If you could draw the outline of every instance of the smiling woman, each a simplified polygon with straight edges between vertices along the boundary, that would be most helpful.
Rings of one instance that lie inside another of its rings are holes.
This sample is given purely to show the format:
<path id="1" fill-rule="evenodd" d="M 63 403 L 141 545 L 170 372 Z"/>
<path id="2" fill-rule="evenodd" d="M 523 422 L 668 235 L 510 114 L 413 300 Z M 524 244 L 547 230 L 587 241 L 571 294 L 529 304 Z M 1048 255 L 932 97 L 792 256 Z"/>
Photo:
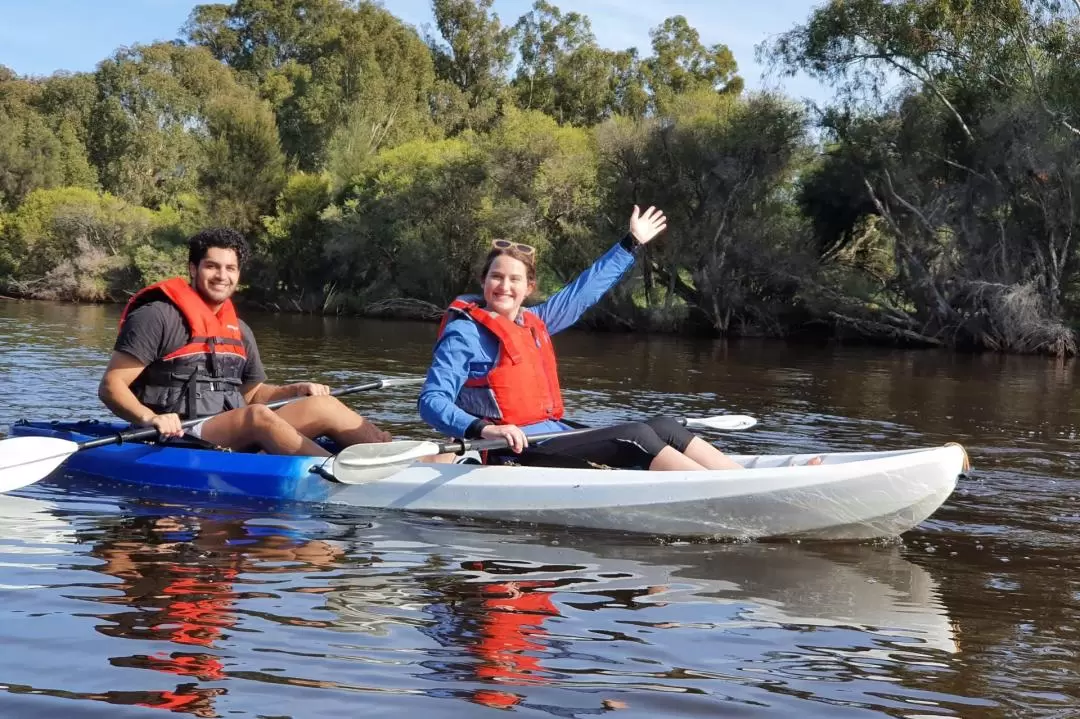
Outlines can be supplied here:
<path id="1" fill-rule="evenodd" d="M 523 303 L 536 288 L 536 251 L 531 246 L 501 239 L 494 242 L 482 269 L 482 297 L 462 296 L 449 305 L 419 403 L 422 418 L 442 433 L 461 438 L 504 439 L 518 462 L 529 464 L 579 464 L 583 462 L 616 467 L 670 470 L 733 469 L 741 467 L 671 418 L 663 417 L 547 440 L 530 449 L 528 435 L 574 429 L 574 425 L 562 421 L 564 409 L 551 335 L 574 324 L 580 316 L 618 282 L 635 261 L 635 250 L 663 232 L 667 227 L 665 214 L 652 206 L 642 213 L 636 205 L 629 220 L 629 234 L 572 282 L 537 307 L 523 308 Z"/>

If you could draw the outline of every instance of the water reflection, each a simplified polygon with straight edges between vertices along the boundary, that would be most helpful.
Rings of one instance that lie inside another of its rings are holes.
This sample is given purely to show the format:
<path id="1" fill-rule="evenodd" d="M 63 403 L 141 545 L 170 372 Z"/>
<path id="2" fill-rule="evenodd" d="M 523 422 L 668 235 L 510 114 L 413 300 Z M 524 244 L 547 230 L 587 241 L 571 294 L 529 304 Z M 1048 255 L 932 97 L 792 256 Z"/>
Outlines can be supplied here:
<path id="1" fill-rule="evenodd" d="M 154 708 L 198 716 L 309 716 L 353 712 L 360 693 L 390 711 L 395 698 L 414 697 L 433 716 L 466 716 L 484 706 L 572 717 L 626 710 L 652 716 L 726 713 L 834 716 L 844 707 L 941 717 L 988 706 L 940 680 L 953 672 L 968 640 L 958 635 L 931 570 L 907 560 L 902 546 L 853 546 L 661 544 L 604 533 L 575 533 L 517 527 L 512 535 L 495 526 L 307 507 L 274 514 L 171 501 L 83 496 L 50 503 L 33 500 L 19 510 L 44 530 L 35 546 L 48 546 L 55 531 L 82 552 L 69 570 L 57 566 L 41 597 L 66 596 L 64 639 L 72 648 L 63 655 L 80 669 L 69 674 L 7 667 L 7 696 Z M 76 511 L 111 504 L 113 512 Z"/>
<path id="2" fill-rule="evenodd" d="M 96 603 L 114 606 L 116 610 L 88 615 L 100 621 L 93 628 L 106 637 L 135 641 L 132 653 L 108 657 L 111 667 L 143 670 L 168 677 L 135 682 L 168 686 L 162 688 L 87 692 L 12 685 L 8 691 L 168 710 L 203 717 L 220 717 L 215 701 L 228 693 L 234 634 L 246 618 L 239 607 L 244 601 L 275 598 L 273 593 L 249 588 L 267 575 L 322 571 L 334 567 L 343 551 L 327 542 L 305 538 L 303 534 L 261 519 L 216 517 L 213 513 L 186 514 L 169 507 L 147 502 L 127 505 L 128 516 L 100 516 L 77 532 L 76 540 L 91 543 L 88 555 L 100 561 L 92 569 L 117 581 L 90 585 L 105 592 L 89 598 Z"/>
<path id="3" fill-rule="evenodd" d="M 384 637 L 389 626 L 411 625 L 436 642 L 435 656 L 422 662 L 425 680 L 454 686 L 439 693 L 496 708 L 527 707 L 558 714 L 607 711 L 625 701 L 624 692 L 642 690 L 664 696 L 717 692 L 716 681 L 743 687 L 729 696 L 730 701 L 772 704 L 769 695 L 780 694 L 826 703 L 860 697 L 871 704 L 879 681 L 905 682 L 918 673 L 918 665 L 943 667 L 959 649 L 956 633 L 930 572 L 903 558 L 899 547 L 808 548 L 796 545 L 691 545 L 619 544 L 609 536 L 574 547 L 563 546 L 572 537 L 532 532 L 512 539 L 488 531 L 426 526 L 412 521 L 380 526 L 384 533 L 369 543 L 372 550 L 388 559 L 404 552 L 426 556 L 424 561 L 331 581 L 326 604 L 339 618 L 330 628 Z M 607 694 L 594 704 L 555 707 L 538 699 L 556 688 Z M 912 708 L 924 702 L 897 685 L 894 700 Z M 686 652 L 697 641 L 708 642 L 710 654 Z M 683 647 L 678 661 L 670 647 Z"/>

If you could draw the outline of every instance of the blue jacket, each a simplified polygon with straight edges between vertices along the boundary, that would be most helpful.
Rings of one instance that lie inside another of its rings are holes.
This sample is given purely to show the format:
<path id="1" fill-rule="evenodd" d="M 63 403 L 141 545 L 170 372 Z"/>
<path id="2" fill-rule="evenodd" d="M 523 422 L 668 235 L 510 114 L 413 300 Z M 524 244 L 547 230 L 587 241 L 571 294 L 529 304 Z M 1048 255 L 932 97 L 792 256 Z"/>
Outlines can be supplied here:
<path id="1" fill-rule="evenodd" d="M 418 404 L 421 418 L 441 433 L 457 438 L 470 437 L 469 428 L 480 419 L 457 406 L 456 401 L 467 379 L 484 377 L 497 364 L 500 342 L 488 331 L 469 319 L 462 317 L 449 321 L 433 351 L 433 359 L 420 394 Z M 629 235 L 603 255 L 580 275 L 541 304 L 530 308 L 522 308 L 522 312 L 534 312 L 543 321 L 552 335 L 573 325 L 580 317 L 618 282 L 635 261 L 633 237 Z M 571 428 L 566 423 L 545 421 L 522 427 L 527 434 L 555 431 Z"/>

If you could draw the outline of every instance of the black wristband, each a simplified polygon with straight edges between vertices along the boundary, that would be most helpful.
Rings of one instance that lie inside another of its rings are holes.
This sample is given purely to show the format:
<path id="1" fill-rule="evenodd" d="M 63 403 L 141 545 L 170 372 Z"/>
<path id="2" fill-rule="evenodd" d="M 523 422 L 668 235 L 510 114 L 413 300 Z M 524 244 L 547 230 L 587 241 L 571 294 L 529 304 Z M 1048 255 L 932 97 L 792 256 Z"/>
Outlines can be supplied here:
<path id="1" fill-rule="evenodd" d="M 464 434 L 464 439 L 478 439 L 482 438 L 482 430 L 486 427 L 491 425 L 492 423 L 479 417 L 471 423 L 467 428 Z"/>
<path id="2" fill-rule="evenodd" d="M 631 233 L 627 233 L 620 241 L 620 245 L 629 252 L 635 252 L 642 245 L 636 241 L 636 240 Z"/>

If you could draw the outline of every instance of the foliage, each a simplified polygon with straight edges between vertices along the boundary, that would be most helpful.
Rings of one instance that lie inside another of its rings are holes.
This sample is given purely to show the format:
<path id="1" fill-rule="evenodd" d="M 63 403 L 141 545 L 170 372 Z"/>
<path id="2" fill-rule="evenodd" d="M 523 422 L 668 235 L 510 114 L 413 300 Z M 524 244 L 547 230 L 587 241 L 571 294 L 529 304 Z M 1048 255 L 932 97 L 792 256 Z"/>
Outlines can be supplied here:
<path id="1" fill-rule="evenodd" d="M 98 300 L 121 297 L 125 288 L 149 283 L 168 275 L 184 273 L 187 257 L 176 250 L 182 246 L 182 236 L 177 230 L 177 214 L 170 210 L 156 211 L 131 205 L 120 198 L 82 188 L 64 188 L 34 190 L 17 209 L 5 216 L 2 225 L 2 246 L 9 249 L 6 283 L 16 291 L 31 296 L 52 299 Z"/>
<path id="2" fill-rule="evenodd" d="M 600 48 L 587 15 L 539 0 L 519 19 L 496 16 L 493 0 L 431 0 L 435 24 L 424 37 L 373 0 L 238 0 L 195 7 L 178 41 L 120 48 L 91 72 L 25 79 L 0 66 L 0 280 L 15 294 L 84 299 L 121 298 L 142 284 L 183 270 L 183 237 L 209 225 L 231 225 L 246 233 L 255 249 L 244 294 L 264 306 L 326 313 L 437 305 L 476 287 L 477 264 L 493 237 L 511 237 L 539 248 L 541 297 L 571 279 L 624 233 L 631 206 L 659 206 L 670 219 L 667 233 L 643 250 L 632 274 L 585 319 L 591 326 L 780 335 L 802 332 L 1003 351 L 1073 354 L 1080 303 L 1080 95 L 1080 4 L 1048 0 L 826 0 L 798 25 L 758 49 L 781 73 L 803 72 L 833 85 L 835 101 L 809 111 L 776 94 L 745 94 L 735 57 L 724 43 L 707 44 L 682 15 L 651 28 L 649 48 Z"/>
<path id="3" fill-rule="evenodd" d="M 806 184 L 802 203 L 818 230 L 825 256 L 836 255 L 860 237 L 856 230 L 869 215 L 881 218 L 877 226 L 893 249 L 895 273 L 881 284 L 887 312 L 872 319 L 886 337 L 899 331 L 928 341 L 1016 351 L 1074 352 L 1076 343 L 1063 321 L 1077 267 L 1076 229 L 1077 151 L 1080 147 L 1075 64 L 1066 59 L 1080 49 L 1075 7 L 1039 0 L 909 0 L 894 3 L 833 1 L 814 12 L 807 24 L 786 33 L 772 49 L 775 59 L 790 70 L 802 69 L 836 84 L 847 106 L 826 112 L 823 125 L 835 141 L 815 177 Z M 891 74 L 901 89 L 891 101 L 867 87 L 887 86 Z M 866 324 L 866 315 L 844 318 Z"/>
<path id="4" fill-rule="evenodd" d="M 276 201 L 276 214 L 264 218 L 265 231 L 256 247 L 256 264 L 252 271 L 257 280 L 253 285 L 262 289 L 262 294 L 271 296 L 280 293 L 299 295 L 307 288 L 320 290 L 327 271 L 321 261 L 325 234 L 321 215 L 332 203 L 330 179 L 323 175 L 296 173 L 290 177 Z"/>
<path id="5" fill-rule="evenodd" d="M 326 161 L 328 143 L 360 109 L 366 114 L 365 121 L 374 127 L 375 147 L 397 144 L 425 131 L 430 123 L 427 100 L 435 78 L 431 53 L 413 30 L 373 2 L 346 3 L 339 0 L 239 0 L 231 5 L 197 5 L 183 31 L 190 41 L 205 48 L 274 106 L 282 147 L 303 171 L 319 170 Z"/>
<path id="6" fill-rule="evenodd" d="M 606 215 L 618 217 L 619 210 L 635 204 L 662 206 L 670 221 L 667 236 L 646 250 L 646 299 L 650 306 L 685 302 L 696 322 L 720 333 L 779 333 L 781 316 L 795 301 L 800 277 L 814 268 L 806 253 L 806 235 L 801 219 L 791 210 L 787 195 L 796 171 L 804 164 L 807 151 L 802 111 L 782 99 L 766 95 L 742 99 L 703 88 L 693 94 L 672 98 L 670 115 L 636 124 L 613 124 L 602 135 L 602 185 L 607 188 Z"/>

